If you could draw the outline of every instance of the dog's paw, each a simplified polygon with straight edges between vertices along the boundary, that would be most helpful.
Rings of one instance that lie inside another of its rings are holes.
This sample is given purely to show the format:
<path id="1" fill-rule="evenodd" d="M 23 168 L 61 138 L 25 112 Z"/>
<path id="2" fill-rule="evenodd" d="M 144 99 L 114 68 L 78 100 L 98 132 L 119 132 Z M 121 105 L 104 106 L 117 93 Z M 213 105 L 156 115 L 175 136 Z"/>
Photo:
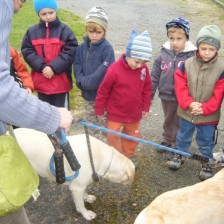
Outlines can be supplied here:
<path id="1" fill-rule="evenodd" d="M 85 219 L 90 221 L 91 220 L 95 218 L 96 218 L 97 215 L 93 212 L 91 210 L 87 210 L 84 214 L 83 212 L 82 214 Z"/>
<path id="2" fill-rule="evenodd" d="M 93 195 L 88 195 L 84 198 L 85 202 L 92 203 L 96 200 L 96 197 Z"/>

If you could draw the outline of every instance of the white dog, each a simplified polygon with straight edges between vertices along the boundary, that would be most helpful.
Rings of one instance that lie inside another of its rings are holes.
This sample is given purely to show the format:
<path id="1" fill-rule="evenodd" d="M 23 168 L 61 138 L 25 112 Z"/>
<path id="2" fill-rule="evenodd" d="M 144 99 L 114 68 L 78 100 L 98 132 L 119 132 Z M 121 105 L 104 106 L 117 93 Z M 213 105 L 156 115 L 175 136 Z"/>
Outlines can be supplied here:
<path id="1" fill-rule="evenodd" d="M 134 164 L 126 157 L 113 148 L 95 138 L 90 136 L 91 147 L 92 151 L 95 169 L 99 177 L 103 178 L 115 183 L 131 184 L 134 178 L 135 170 Z M 78 177 L 69 182 L 69 189 L 71 190 L 74 202 L 76 206 L 76 210 L 81 213 L 86 220 L 91 220 L 97 217 L 95 213 L 85 208 L 84 201 L 91 203 L 96 200 L 95 196 L 87 194 L 86 189 L 89 184 L 93 182 L 92 177 L 92 170 L 89 157 L 87 144 L 85 134 L 79 134 L 81 135 L 68 136 L 67 138 L 81 166 Z M 49 168 L 49 163 L 54 151 L 53 145 L 46 134 L 31 129 L 19 128 L 14 131 L 18 142 L 20 146 L 39 175 L 48 179 L 55 180 L 55 178 Z M 75 174 L 71 169 L 65 158 L 65 172 L 66 176 L 71 176 Z"/>
<path id="2" fill-rule="evenodd" d="M 188 224 L 186 223 L 195 224 L 224 224 L 224 168 L 212 178 L 206 180 L 206 181 L 198 183 L 194 185 L 179 189 L 166 192 L 157 197 L 152 203 L 139 214 L 134 223 L 135 224 Z"/>

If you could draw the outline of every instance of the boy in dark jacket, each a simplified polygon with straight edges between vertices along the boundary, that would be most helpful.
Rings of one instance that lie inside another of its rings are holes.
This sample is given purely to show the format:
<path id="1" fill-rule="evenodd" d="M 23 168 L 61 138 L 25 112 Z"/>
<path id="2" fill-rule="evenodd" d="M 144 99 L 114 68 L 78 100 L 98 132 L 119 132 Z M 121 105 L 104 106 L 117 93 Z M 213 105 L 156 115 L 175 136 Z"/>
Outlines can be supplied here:
<path id="1" fill-rule="evenodd" d="M 223 101 L 224 83 L 224 62 L 218 57 L 218 51 L 221 46 L 221 30 L 215 25 L 204 26 L 199 32 L 196 43 L 197 43 L 198 50 L 195 56 L 188 59 L 177 70 L 174 76 L 175 80 L 175 89 L 178 102 L 178 112 L 180 128 L 177 133 L 176 142 L 176 149 L 187 152 L 189 151 L 194 131 L 196 131 L 196 141 L 201 155 L 211 160 L 213 159 L 213 149 L 216 143 L 216 138 L 215 134 L 220 118 L 222 99 Z M 182 156 L 178 155 L 175 155 L 168 163 L 169 168 L 175 170 L 180 168 L 184 161 Z M 200 172 L 200 179 L 204 180 L 212 177 L 212 169 L 208 163 L 202 163 L 202 168 Z"/>
<path id="2" fill-rule="evenodd" d="M 72 65 L 74 58 L 75 50 L 78 44 L 75 36 L 72 30 L 68 26 L 61 22 L 57 16 L 57 4 L 55 0 L 34 0 L 34 7 L 37 14 L 40 18 L 39 24 L 33 26 L 28 29 L 23 39 L 21 51 L 26 61 L 33 71 L 31 72 L 34 85 L 34 89 L 38 92 L 38 98 L 51 104 L 58 107 L 65 107 L 69 108 L 69 98 L 68 93 L 72 87 L 72 81 L 71 77 Z"/>
<path id="3" fill-rule="evenodd" d="M 84 117 L 87 121 L 104 125 L 104 117 L 100 122 L 96 117 L 94 112 L 95 106 L 95 100 L 98 88 L 102 81 L 106 73 L 107 69 L 115 60 L 114 51 L 112 46 L 105 38 L 107 30 L 108 21 L 108 17 L 105 11 L 100 7 L 92 7 L 88 13 L 85 19 L 85 23 L 87 35 L 84 38 L 84 42 L 77 47 L 75 56 L 74 67 L 74 73 L 76 81 L 76 84 L 81 91 L 83 99 L 84 99 L 85 117 Z"/>
<path id="4" fill-rule="evenodd" d="M 162 136 L 162 140 L 160 144 L 169 147 L 175 147 L 176 143 L 176 135 L 179 125 L 177 114 L 177 103 L 176 96 L 174 88 L 174 72 L 187 58 L 191 57 L 195 54 L 196 48 L 189 40 L 189 32 L 190 30 L 189 23 L 186 19 L 182 18 L 178 18 L 170 21 L 166 25 L 168 40 L 161 48 L 159 53 L 154 62 L 151 75 L 152 75 L 152 86 L 153 88 L 152 95 L 153 98 L 155 94 L 158 87 L 159 97 L 161 100 L 162 107 L 164 114 L 163 131 Z M 159 152 L 164 152 L 164 150 L 156 149 Z"/>

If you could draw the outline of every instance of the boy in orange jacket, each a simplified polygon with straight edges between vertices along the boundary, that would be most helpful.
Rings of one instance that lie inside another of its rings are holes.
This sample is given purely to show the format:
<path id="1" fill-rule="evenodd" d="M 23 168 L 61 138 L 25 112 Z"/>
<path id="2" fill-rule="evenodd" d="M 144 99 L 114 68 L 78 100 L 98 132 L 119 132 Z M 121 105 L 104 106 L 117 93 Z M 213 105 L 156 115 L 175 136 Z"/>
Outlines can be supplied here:
<path id="1" fill-rule="evenodd" d="M 25 64 L 20 55 L 15 48 L 11 47 L 10 50 L 11 57 L 11 61 L 10 74 L 14 77 L 15 81 L 19 83 L 20 87 L 21 87 L 25 88 L 28 93 L 30 94 L 34 91 L 34 87 L 32 79 L 30 74 Z"/>

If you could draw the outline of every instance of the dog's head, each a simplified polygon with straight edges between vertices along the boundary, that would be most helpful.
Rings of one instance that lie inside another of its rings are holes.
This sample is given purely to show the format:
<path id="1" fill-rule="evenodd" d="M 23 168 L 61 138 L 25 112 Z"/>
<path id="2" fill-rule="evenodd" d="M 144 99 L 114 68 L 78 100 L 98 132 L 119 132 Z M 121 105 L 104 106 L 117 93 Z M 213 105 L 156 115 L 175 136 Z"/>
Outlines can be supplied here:
<path id="1" fill-rule="evenodd" d="M 103 178 L 115 183 L 121 183 L 125 185 L 127 184 L 131 184 L 133 182 L 135 173 L 135 167 L 131 160 L 117 151 L 118 150 L 113 149 L 114 153 L 113 158 L 111 162 L 111 164 L 107 172 L 104 176 Z"/>

